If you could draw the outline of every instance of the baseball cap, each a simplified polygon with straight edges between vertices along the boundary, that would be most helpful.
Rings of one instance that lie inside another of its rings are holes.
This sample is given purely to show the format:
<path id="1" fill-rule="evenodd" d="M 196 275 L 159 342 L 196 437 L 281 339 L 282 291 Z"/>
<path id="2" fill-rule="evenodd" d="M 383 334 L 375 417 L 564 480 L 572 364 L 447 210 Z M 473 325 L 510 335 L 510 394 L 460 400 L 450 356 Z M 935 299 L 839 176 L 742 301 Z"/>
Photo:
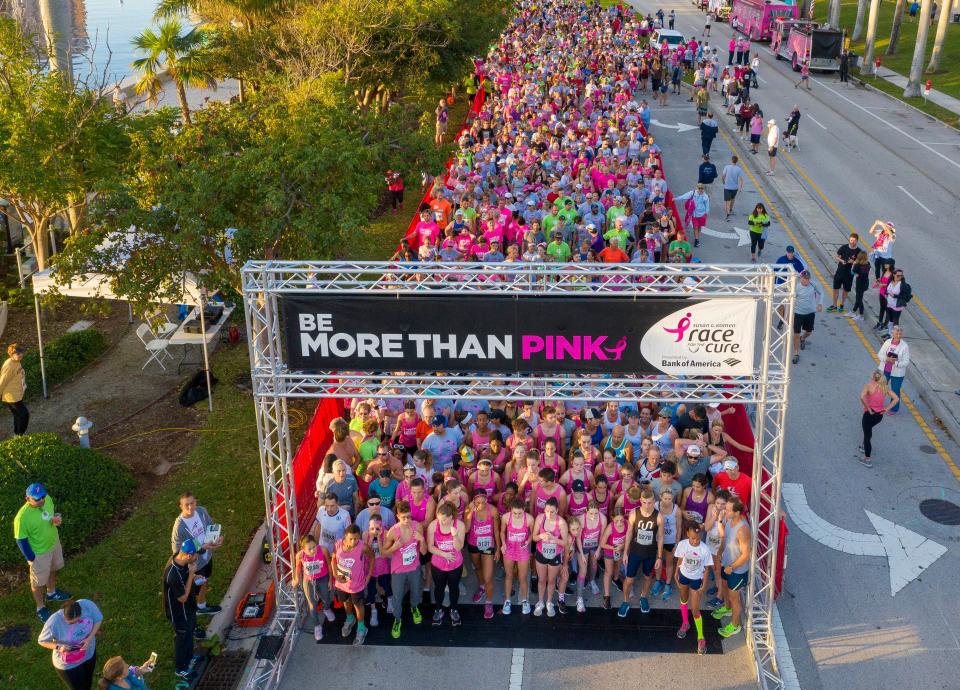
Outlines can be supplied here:
<path id="1" fill-rule="evenodd" d="M 584 421 L 586 421 L 599 418 L 599 412 L 593 408 L 587 407 L 583 409 L 582 414 Z"/>
<path id="2" fill-rule="evenodd" d="M 186 539 L 181 545 L 179 551 L 184 554 L 193 554 L 197 553 L 198 549 L 193 539 Z"/>
<path id="3" fill-rule="evenodd" d="M 431 426 L 446 426 L 447 421 L 445 415 L 439 414 L 434 416 L 431 420 Z"/>
<path id="4" fill-rule="evenodd" d="M 473 462 L 475 457 L 473 449 L 465 445 L 460 451 L 460 455 L 463 461 L 468 463 Z"/>
<path id="5" fill-rule="evenodd" d="M 738 461 L 733 458 L 729 458 L 724 461 L 723 466 L 724 470 L 734 469 L 738 469 Z"/>
<path id="6" fill-rule="evenodd" d="M 795 251 L 795 249 L 793 245 L 787 245 L 785 251 L 788 253 L 794 253 Z"/>
<path id="7" fill-rule="evenodd" d="M 582 479 L 575 479 L 572 483 L 572 492 L 585 492 L 585 485 Z"/>
<path id="8" fill-rule="evenodd" d="M 33 483 L 27 487 L 25 494 L 28 497 L 34 500 L 42 500 L 47 494 L 45 487 L 40 483 Z"/>
<path id="9" fill-rule="evenodd" d="M 669 409 L 663 408 L 658 413 L 660 417 L 668 418 L 672 418 L 672 413 Z"/>
<path id="10" fill-rule="evenodd" d="M 809 270 L 804 270 L 800 272 L 800 277 L 810 278 L 811 275 Z"/>
<path id="11" fill-rule="evenodd" d="M 701 454 L 701 450 L 699 446 L 695 445 L 689 445 L 686 449 L 686 455 L 693 457 L 699 457 Z"/>

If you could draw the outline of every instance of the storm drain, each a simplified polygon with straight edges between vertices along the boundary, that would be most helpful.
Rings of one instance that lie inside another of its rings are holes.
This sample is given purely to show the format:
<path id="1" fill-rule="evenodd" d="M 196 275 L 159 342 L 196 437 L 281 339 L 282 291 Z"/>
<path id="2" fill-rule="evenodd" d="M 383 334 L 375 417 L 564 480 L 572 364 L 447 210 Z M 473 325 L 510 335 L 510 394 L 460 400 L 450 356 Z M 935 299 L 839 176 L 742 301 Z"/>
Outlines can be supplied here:
<path id="1" fill-rule="evenodd" d="M 211 658 L 202 677 L 195 690 L 234 690 L 243 674 L 249 654 L 245 652 L 230 651 Z"/>
<path id="2" fill-rule="evenodd" d="M 939 524 L 955 526 L 960 524 L 960 506 L 952 502 L 941 499 L 928 499 L 921 502 L 919 505 L 920 512 L 927 518 Z"/>

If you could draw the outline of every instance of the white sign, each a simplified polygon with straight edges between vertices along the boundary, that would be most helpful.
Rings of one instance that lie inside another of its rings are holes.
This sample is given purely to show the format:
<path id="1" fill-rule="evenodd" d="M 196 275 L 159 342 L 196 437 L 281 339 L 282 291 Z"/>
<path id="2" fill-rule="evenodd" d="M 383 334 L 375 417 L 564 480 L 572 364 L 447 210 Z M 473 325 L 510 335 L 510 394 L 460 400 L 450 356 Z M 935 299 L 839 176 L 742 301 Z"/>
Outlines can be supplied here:
<path id="1" fill-rule="evenodd" d="M 668 375 L 748 376 L 754 373 L 754 347 L 756 332 L 756 301 L 751 299 L 710 299 L 673 312 L 656 323 L 646 332 L 641 341 L 641 353 L 647 361 Z"/>
<path id="2" fill-rule="evenodd" d="M 804 533 L 824 545 L 847 554 L 884 557 L 888 559 L 891 590 L 892 597 L 948 551 L 945 547 L 914 532 L 868 511 L 864 511 L 877 533 L 875 534 L 853 532 L 831 524 L 813 512 L 807 502 L 803 485 L 798 483 L 783 483 L 782 496 L 792 520 Z"/>

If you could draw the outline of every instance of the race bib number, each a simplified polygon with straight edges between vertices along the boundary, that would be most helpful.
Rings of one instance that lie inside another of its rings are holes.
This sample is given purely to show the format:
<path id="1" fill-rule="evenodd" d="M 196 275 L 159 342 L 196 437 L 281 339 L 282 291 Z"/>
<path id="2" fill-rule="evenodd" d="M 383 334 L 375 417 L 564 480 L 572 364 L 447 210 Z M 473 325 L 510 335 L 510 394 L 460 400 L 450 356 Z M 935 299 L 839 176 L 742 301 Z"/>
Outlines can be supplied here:
<path id="1" fill-rule="evenodd" d="M 493 547 L 493 537 L 488 535 L 489 536 L 481 536 L 477 537 L 476 541 L 476 545 L 477 549 L 482 551 L 489 550 Z"/>
<path id="2" fill-rule="evenodd" d="M 321 530 L 321 540 L 326 543 L 331 543 L 335 542 L 336 538 L 335 534 L 327 530 Z"/>
<path id="3" fill-rule="evenodd" d="M 401 560 L 403 566 L 409 566 L 415 563 L 418 559 L 418 553 L 417 542 L 414 541 L 401 549 Z"/>
<path id="4" fill-rule="evenodd" d="M 700 569 L 703 563 L 703 559 L 698 555 L 684 557 L 684 562 L 688 570 L 695 571 Z"/>
<path id="5" fill-rule="evenodd" d="M 352 570 L 354 565 L 354 559 L 346 559 L 340 558 L 337 562 L 337 574 L 340 579 L 349 580 L 352 574 Z"/>
<path id="6" fill-rule="evenodd" d="M 545 543 L 541 542 L 541 552 L 542 556 L 546 559 L 552 559 L 556 557 L 557 553 L 557 545 L 554 543 Z"/>
<path id="7" fill-rule="evenodd" d="M 583 541 L 583 547 L 588 550 L 592 549 L 596 549 L 598 545 L 598 538 L 590 538 Z"/>
<path id="8" fill-rule="evenodd" d="M 650 546 L 653 542 L 653 531 L 639 530 L 637 536 L 637 544 L 644 546 Z"/>
<path id="9" fill-rule="evenodd" d="M 305 573 L 309 578 L 314 579 L 321 577 L 325 564 L 322 560 L 303 560 Z"/>
<path id="10" fill-rule="evenodd" d="M 717 547 L 721 545 L 721 541 L 720 535 L 712 532 L 707 535 L 707 541 L 710 546 Z"/>

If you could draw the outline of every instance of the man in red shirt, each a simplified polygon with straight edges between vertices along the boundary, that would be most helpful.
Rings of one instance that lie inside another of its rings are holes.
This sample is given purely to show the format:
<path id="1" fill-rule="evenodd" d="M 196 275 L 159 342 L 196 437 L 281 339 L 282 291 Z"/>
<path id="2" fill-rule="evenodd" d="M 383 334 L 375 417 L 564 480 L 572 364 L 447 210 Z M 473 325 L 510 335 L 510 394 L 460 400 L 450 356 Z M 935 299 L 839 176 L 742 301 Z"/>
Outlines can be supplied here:
<path id="1" fill-rule="evenodd" d="M 753 483 L 751 477 L 740 472 L 737 459 L 729 457 L 723 461 L 723 472 L 718 473 L 714 479 L 715 486 L 719 489 L 726 489 L 739 498 L 746 508 L 748 516 L 751 504 L 752 485 Z"/>
<path id="2" fill-rule="evenodd" d="M 629 261 L 629 257 L 623 250 L 619 248 L 619 239 L 613 236 L 610 240 L 610 245 L 599 252 L 598 257 L 603 263 L 625 263 Z"/>

